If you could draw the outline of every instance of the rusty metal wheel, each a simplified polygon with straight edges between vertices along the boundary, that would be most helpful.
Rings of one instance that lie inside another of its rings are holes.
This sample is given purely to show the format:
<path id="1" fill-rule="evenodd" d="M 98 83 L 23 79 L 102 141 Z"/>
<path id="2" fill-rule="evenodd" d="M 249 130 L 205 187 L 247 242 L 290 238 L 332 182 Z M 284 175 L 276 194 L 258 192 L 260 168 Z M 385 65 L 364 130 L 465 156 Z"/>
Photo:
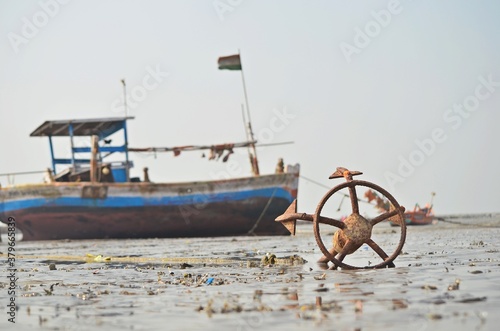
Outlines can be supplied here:
<path id="1" fill-rule="evenodd" d="M 348 269 L 371 269 L 376 268 L 395 267 L 393 262 L 400 253 L 404 244 L 406 236 L 406 224 L 404 218 L 404 207 L 401 207 L 394 197 L 381 187 L 370 182 L 358 180 L 352 180 L 352 175 L 347 181 L 336 186 L 326 193 L 318 205 L 315 213 L 313 216 L 313 228 L 316 241 L 325 258 L 334 264 L 333 269 L 339 268 Z M 359 201 L 357 197 L 356 187 L 366 187 L 375 190 L 387 199 L 391 205 L 391 210 L 380 214 L 374 218 L 368 219 L 360 215 L 359 208 Z M 381 222 L 390 219 L 400 230 L 400 239 L 394 252 L 390 255 L 386 254 L 384 250 L 372 239 L 372 228 Z M 352 208 L 352 214 L 342 221 L 320 215 L 326 203 L 334 194 L 348 187 Z M 365 266 L 356 266 L 347 264 L 343 262 L 344 258 L 348 255 L 353 253 L 364 244 L 367 244 L 383 261 L 377 264 Z M 334 235 L 333 246 L 330 252 L 325 246 L 320 234 L 320 223 L 330 225 L 339 228 Z"/>

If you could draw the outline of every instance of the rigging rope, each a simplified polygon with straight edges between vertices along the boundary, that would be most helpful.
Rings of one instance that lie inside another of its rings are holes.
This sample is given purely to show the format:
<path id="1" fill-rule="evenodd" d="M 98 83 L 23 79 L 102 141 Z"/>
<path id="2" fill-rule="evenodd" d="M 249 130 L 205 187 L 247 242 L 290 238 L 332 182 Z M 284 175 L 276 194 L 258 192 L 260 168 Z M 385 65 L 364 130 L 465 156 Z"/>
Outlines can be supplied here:
<path id="1" fill-rule="evenodd" d="M 467 223 L 455 221 L 452 221 L 443 217 L 434 217 L 435 219 L 445 223 L 449 223 L 455 225 L 459 225 L 476 227 L 491 228 L 500 228 L 500 225 L 489 224 L 485 223 Z"/>
<path id="2" fill-rule="evenodd" d="M 309 178 L 302 175 L 298 176 L 310 182 L 319 186 L 327 189 L 328 190 L 332 189 L 332 187 L 330 187 L 314 180 Z M 369 202 L 358 198 L 357 200 L 368 204 L 374 206 L 373 204 Z M 338 192 L 339 194 L 344 196 L 345 197 L 350 197 L 349 194 L 341 193 L 343 192 Z"/>
<path id="3" fill-rule="evenodd" d="M 264 208 L 256 222 L 253 226 L 248 232 L 248 234 L 252 234 L 255 235 L 254 231 L 257 227 L 271 203 L 278 188 L 275 188 L 265 207 Z"/>

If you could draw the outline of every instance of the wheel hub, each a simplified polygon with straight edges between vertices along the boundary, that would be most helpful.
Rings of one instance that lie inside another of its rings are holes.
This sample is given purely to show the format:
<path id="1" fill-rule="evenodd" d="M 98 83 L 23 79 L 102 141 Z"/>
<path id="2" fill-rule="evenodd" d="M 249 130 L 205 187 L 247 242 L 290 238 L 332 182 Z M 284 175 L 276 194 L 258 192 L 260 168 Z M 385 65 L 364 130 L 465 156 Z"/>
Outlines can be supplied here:
<path id="1" fill-rule="evenodd" d="M 342 231 L 347 238 L 357 244 L 362 244 L 371 238 L 372 230 L 372 226 L 370 222 L 362 216 L 358 214 L 352 214 L 343 221 L 346 226 Z"/>

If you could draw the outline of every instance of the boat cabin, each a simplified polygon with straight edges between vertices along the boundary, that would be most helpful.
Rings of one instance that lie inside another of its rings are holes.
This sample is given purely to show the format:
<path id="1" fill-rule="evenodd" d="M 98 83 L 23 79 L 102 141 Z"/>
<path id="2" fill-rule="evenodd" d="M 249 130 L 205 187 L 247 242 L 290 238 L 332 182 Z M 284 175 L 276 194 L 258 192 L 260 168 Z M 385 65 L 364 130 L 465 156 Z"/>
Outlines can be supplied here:
<path id="1" fill-rule="evenodd" d="M 52 170 L 51 181 L 62 182 L 96 181 L 101 182 L 122 182 L 139 181 L 139 178 L 130 178 L 130 169 L 133 165 L 129 158 L 127 131 L 126 121 L 135 117 L 121 117 L 117 118 L 81 119 L 46 121 L 30 134 L 31 137 L 48 137 L 49 141 L 52 164 Z M 55 156 L 53 137 L 68 137 L 71 148 L 71 157 L 61 159 Z M 75 146 L 75 137 L 88 137 L 90 142 L 89 146 L 81 147 Z M 113 139 L 108 138 L 120 131 L 123 135 L 123 139 L 118 139 L 122 144 L 112 145 Z M 110 156 L 120 154 L 120 161 L 110 160 Z M 65 169 L 58 172 L 57 165 L 68 165 Z"/>

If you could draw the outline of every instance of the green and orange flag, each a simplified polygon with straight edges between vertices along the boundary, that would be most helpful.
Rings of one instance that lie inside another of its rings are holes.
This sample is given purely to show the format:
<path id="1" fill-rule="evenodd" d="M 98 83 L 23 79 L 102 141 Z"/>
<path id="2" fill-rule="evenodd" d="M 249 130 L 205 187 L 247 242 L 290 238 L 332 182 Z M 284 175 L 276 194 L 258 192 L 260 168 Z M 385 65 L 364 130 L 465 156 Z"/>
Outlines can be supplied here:
<path id="1" fill-rule="evenodd" d="M 218 62 L 219 69 L 221 70 L 225 69 L 230 70 L 242 70 L 242 68 L 239 54 L 235 55 L 227 56 L 223 57 L 219 57 Z"/>

